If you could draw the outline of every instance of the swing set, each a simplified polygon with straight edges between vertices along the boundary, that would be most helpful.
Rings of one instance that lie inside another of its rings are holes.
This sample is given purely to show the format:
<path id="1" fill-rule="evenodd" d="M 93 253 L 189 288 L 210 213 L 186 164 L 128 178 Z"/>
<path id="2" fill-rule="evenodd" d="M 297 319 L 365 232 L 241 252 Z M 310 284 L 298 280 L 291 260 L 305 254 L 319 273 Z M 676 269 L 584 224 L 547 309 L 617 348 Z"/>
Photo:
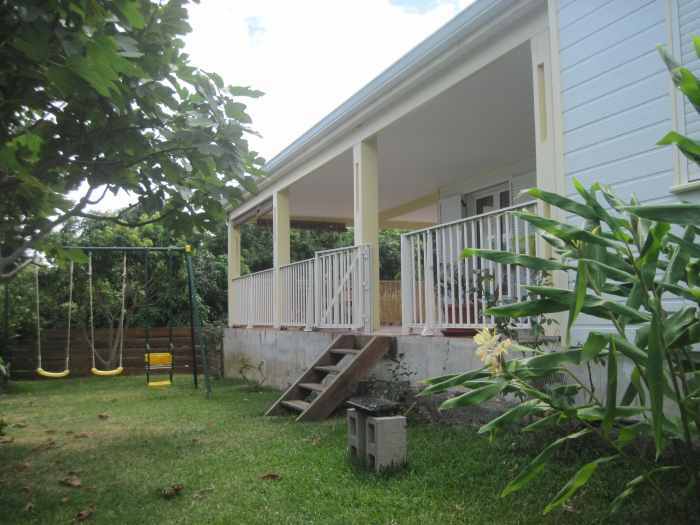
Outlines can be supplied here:
<path id="1" fill-rule="evenodd" d="M 192 370 L 194 387 L 198 389 L 198 349 L 203 369 L 207 397 L 211 396 L 211 383 L 208 373 L 206 343 L 206 338 L 202 338 L 198 308 L 195 300 L 196 292 L 191 253 L 191 246 L 181 247 L 116 247 L 70 246 L 65 249 L 79 249 L 88 253 L 87 274 L 88 278 L 89 326 L 89 340 L 92 363 L 91 372 L 95 376 L 108 377 L 117 376 L 124 372 L 123 362 L 125 334 L 127 275 L 127 253 L 143 254 L 145 305 L 149 306 L 149 257 L 154 252 L 168 252 L 168 276 L 173 282 L 175 274 L 175 263 L 174 258 L 178 255 L 184 255 L 187 273 L 190 317 L 190 333 L 192 352 Z M 118 343 L 118 365 L 111 369 L 98 369 L 95 338 L 93 263 L 93 252 L 122 252 L 122 259 L 120 309 L 117 337 Z M 175 347 L 173 337 L 174 302 L 172 295 L 168 303 L 170 307 L 168 313 L 168 351 L 153 352 L 151 348 L 151 333 L 148 315 L 144 316 L 145 326 L 144 360 L 146 377 L 146 384 L 150 387 L 166 387 L 171 385 L 173 381 Z M 67 377 L 70 373 L 72 316 L 74 283 L 74 261 L 69 263 L 68 304 L 64 369 L 59 371 L 49 371 L 44 368 L 42 360 L 39 267 L 35 267 L 34 277 L 37 361 L 36 373 L 43 377 L 55 379 Z"/>

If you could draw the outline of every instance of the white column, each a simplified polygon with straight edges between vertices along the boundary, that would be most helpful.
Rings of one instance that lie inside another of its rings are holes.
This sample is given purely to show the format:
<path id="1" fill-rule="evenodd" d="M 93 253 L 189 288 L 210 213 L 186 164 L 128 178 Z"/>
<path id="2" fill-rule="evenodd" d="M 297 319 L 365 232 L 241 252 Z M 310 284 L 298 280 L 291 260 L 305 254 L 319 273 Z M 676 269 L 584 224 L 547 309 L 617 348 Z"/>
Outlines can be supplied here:
<path id="1" fill-rule="evenodd" d="M 371 298 L 371 318 L 368 323 L 371 331 L 379 329 L 380 325 L 379 257 L 379 215 L 378 192 L 378 163 L 377 146 L 375 140 L 365 140 L 353 146 L 354 191 L 354 241 L 356 246 L 365 244 L 370 245 L 372 259 L 370 285 L 372 293 Z"/>
<path id="2" fill-rule="evenodd" d="M 233 316 L 235 301 L 242 301 L 240 297 L 234 297 L 232 282 L 233 279 L 239 277 L 241 273 L 241 239 L 240 226 L 235 224 L 230 220 L 228 224 L 228 284 L 227 288 L 228 296 L 228 323 L 229 327 L 233 326 Z"/>
<path id="3" fill-rule="evenodd" d="M 282 309 L 282 300 L 285 296 L 285 292 L 281 278 L 280 267 L 290 263 L 290 224 L 289 201 L 288 192 L 284 190 L 273 193 L 273 265 L 274 269 L 273 286 L 273 325 L 276 329 L 281 327 Z"/>

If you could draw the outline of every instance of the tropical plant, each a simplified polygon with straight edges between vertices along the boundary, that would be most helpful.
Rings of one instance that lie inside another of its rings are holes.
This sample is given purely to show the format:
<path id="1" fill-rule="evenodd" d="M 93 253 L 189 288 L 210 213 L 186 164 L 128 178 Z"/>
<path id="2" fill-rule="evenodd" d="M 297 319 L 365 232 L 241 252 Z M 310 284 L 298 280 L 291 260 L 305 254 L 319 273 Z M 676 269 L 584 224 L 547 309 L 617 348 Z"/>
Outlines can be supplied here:
<path id="1" fill-rule="evenodd" d="M 185 0 L 25 0 L 21 2 L 0 1 L 0 258 L 0 279 L 8 279 L 33 260 L 36 250 L 64 259 L 75 256 L 51 240 L 50 234 L 74 217 L 90 217 L 130 226 L 144 224 L 139 215 L 148 214 L 147 222 L 161 221 L 176 235 L 189 235 L 194 231 L 211 231 L 225 221 L 225 208 L 239 202 L 245 190 L 252 190 L 263 160 L 249 148 L 246 138 L 252 132 L 243 97 L 258 97 L 261 93 L 246 87 L 226 86 L 220 76 L 194 68 L 184 50 L 183 36 L 190 31 Z M 109 194 L 128 193 L 133 205 L 110 216 L 90 214 L 89 208 Z"/>
<path id="2" fill-rule="evenodd" d="M 581 467 L 544 509 L 545 514 L 567 502 L 605 464 L 625 461 L 638 464 L 643 474 L 629 481 L 612 503 L 613 511 L 643 486 L 649 486 L 665 498 L 658 479 L 669 471 L 687 484 L 684 501 L 700 503 L 700 466 L 697 445 L 700 435 L 700 275 L 700 204 L 640 205 L 635 198 L 625 203 L 607 187 L 596 183 L 587 189 L 574 179 L 578 201 L 539 189 L 527 190 L 530 195 L 577 218 L 570 224 L 528 213 L 515 213 L 536 228 L 558 257 L 554 260 L 490 250 L 466 249 L 464 254 L 550 273 L 562 272 L 576 279 L 572 290 L 545 286 L 529 286 L 530 298 L 515 304 L 492 307 L 488 313 L 504 319 L 568 313 L 563 350 L 551 352 L 520 345 L 494 332 L 485 331 L 478 336 L 479 355 L 486 366 L 478 370 L 430 379 L 423 396 L 461 386 L 468 390 L 442 403 L 443 409 L 476 404 L 508 393 L 523 401 L 480 428 L 480 432 L 493 435 L 523 418 L 534 419 L 522 431 L 534 431 L 571 422 L 576 430 L 551 442 L 525 469 L 502 490 L 502 497 L 517 491 L 541 475 L 557 448 L 590 435 L 604 442 L 607 452 Z M 700 84 L 694 75 L 664 55 L 677 86 L 700 110 Z M 610 330 L 590 331 L 584 342 L 572 337 L 572 327 L 582 313 L 610 324 Z M 675 143 L 694 162 L 700 161 L 700 143 L 671 132 L 659 144 Z M 605 366 L 606 387 L 596 389 L 591 370 Z M 636 447 L 646 441 L 654 442 L 655 454 L 649 458 Z M 566 376 L 566 384 L 547 385 L 543 378 L 554 375 Z M 700 39 L 694 41 L 700 55 Z"/>

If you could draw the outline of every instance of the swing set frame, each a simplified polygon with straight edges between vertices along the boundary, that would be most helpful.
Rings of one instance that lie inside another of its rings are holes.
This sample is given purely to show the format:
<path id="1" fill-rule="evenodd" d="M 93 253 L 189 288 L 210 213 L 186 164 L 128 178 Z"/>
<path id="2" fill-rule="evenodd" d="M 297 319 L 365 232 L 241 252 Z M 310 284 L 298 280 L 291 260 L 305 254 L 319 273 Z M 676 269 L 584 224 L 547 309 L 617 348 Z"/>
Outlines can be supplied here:
<path id="1" fill-rule="evenodd" d="M 188 288 L 188 298 L 190 313 L 190 335 L 192 351 L 192 374 L 194 388 L 199 388 L 198 371 L 200 360 L 202 369 L 207 398 L 211 397 L 212 389 L 209 373 L 206 338 L 202 334 L 201 320 L 196 299 L 196 288 L 192 258 L 192 248 L 189 244 L 184 246 L 146 247 L 112 246 L 64 246 L 63 249 L 82 250 L 89 255 L 94 252 L 144 253 L 146 273 L 148 269 L 148 255 L 153 252 L 165 252 L 169 254 L 182 254 L 185 259 Z M 8 331 L 10 313 L 9 296 L 9 284 L 5 285 L 4 331 L 6 345 L 9 341 Z M 150 334 L 150 326 L 146 325 L 146 355 L 150 351 L 148 342 Z"/>

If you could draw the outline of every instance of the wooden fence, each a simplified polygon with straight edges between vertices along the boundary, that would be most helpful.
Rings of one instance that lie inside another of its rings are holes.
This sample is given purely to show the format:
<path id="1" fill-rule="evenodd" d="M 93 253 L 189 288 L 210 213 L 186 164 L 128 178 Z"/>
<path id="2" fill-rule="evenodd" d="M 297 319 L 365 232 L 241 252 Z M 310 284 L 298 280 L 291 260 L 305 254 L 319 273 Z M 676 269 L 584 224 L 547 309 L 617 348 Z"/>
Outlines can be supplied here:
<path id="1" fill-rule="evenodd" d="M 9 350 L 9 361 L 11 365 L 11 371 L 13 379 L 36 378 L 37 358 L 36 341 L 33 337 L 14 341 Z M 43 368 L 50 371 L 59 371 L 65 368 L 66 329 L 43 330 L 41 338 Z M 144 374 L 145 330 L 141 328 L 131 328 L 127 330 L 124 348 L 123 364 L 125 374 Z M 90 346 L 85 332 L 81 330 L 74 330 L 71 335 L 70 376 L 89 376 L 92 365 Z M 175 327 L 173 331 L 175 373 L 191 373 L 193 364 L 190 327 Z M 169 346 L 168 327 L 155 327 L 150 330 L 149 344 L 152 352 L 167 351 Z M 213 344 L 208 346 L 209 373 L 216 377 L 220 376 L 222 358 L 220 348 Z M 95 343 L 98 354 L 107 357 L 110 335 L 108 329 L 97 329 L 95 333 Z M 118 352 L 112 365 L 105 366 L 98 360 L 98 368 L 113 368 L 117 366 Z M 198 366 L 201 374 L 201 363 L 197 354 Z"/>
<path id="2" fill-rule="evenodd" d="M 400 325 L 402 320 L 401 303 L 401 281 L 380 281 L 380 319 L 381 325 Z"/>

